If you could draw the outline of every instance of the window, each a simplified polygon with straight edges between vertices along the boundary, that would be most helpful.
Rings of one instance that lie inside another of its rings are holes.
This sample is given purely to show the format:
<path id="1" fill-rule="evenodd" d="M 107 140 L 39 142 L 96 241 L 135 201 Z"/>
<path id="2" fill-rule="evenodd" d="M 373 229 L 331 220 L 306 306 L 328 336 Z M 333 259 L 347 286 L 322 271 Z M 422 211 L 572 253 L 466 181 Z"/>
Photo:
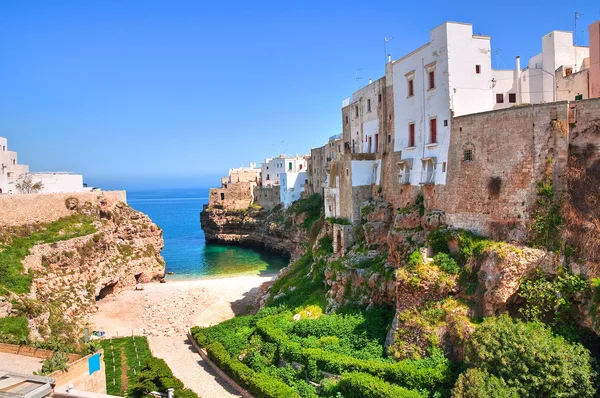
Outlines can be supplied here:
<path id="1" fill-rule="evenodd" d="M 410 184 L 410 166 L 409 161 L 403 161 L 398 163 L 399 167 L 399 183 L 402 184 Z"/>
<path id="2" fill-rule="evenodd" d="M 504 95 L 502 94 L 496 94 L 496 103 L 504 103 Z"/>
<path id="3" fill-rule="evenodd" d="M 391 136 L 392 135 L 388 134 L 388 143 L 391 143 Z"/>
<path id="4" fill-rule="evenodd" d="M 415 125 L 414 123 L 410 123 L 409 126 L 409 133 L 408 146 L 410 147 L 414 147 L 415 145 Z"/>
<path id="5" fill-rule="evenodd" d="M 381 103 L 382 101 L 382 94 L 380 94 L 382 93 L 378 94 L 378 103 Z"/>
<path id="6" fill-rule="evenodd" d="M 475 65 L 475 68 L 476 74 L 480 74 L 481 72 L 481 66 L 479 65 Z"/>
<path id="7" fill-rule="evenodd" d="M 430 118 L 430 143 L 437 143 L 437 120 L 436 118 L 432 118 L 431 120 Z"/>
<path id="8" fill-rule="evenodd" d="M 13 165 L 16 165 L 16 161 L 17 160 L 13 159 Z"/>
<path id="9" fill-rule="evenodd" d="M 302 170 L 303 166 L 302 164 L 300 165 L 299 166 L 299 170 Z"/>
<path id="10" fill-rule="evenodd" d="M 473 150 L 471 149 L 465 149 L 463 152 L 463 160 L 466 162 L 471 162 L 473 159 Z"/>
<path id="11" fill-rule="evenodd" d="M 348 116 L 346 116 L 345 119 L 346 124 L 348 124 L 349 120 Z"/>
<path id="12" fill-rule="evenodd" d="M 292 170 L 292 162 L 289 162 L 288 167 L 289 170 Z"/>
<path id="13" fill-rule="evenodd" d="M 223 193 L 220 194 L 221 200 L 224 200 L 225 198 L 225 194 Z"/>
<path id="14" fill-rule="evenodd" d="M 444 120 L 444 127 L 447 127 L 448 125 L 448 120 Z"/>
<path id="15" fill-rule="evenodd" d="M 408 85 L 408 97 L 410 97 L 414 96 L 414 81 L 415 80 L 411 79 L 407 81 Z"/>
<path id="16" fill-rule="evenodd" d="M 358 117 L 359 115 L 359 111 L 358 106 L 355 106 L 355 117 Z"/>
<path id="17" fill-rule="evenodd" d="M 367 112 L 371 112 L 371 100 L 369 99 L 367 99 Z"/>
<path id="18" fill-rule="evenodd" d="M 445 173 L 446 171 L 446 162 L 443 162 L 442 165 L 442 173 Z"/>
<path id="19" fill-rule="evenodd" d="M 435 89 L 435 72 L 436 71 L 432 70 L 428 72 L 428 90 Z"/>
<path id="20" fill-rule="evenodd" d="M 516 94 L 514 93 L 509 93 L 509 103 L 516 103 Z"/>
<path id="21" fill-rule="evenodd" d="M 350 169 L 346 168 L 346 176 L 349 176 L 349 170 Z"/>

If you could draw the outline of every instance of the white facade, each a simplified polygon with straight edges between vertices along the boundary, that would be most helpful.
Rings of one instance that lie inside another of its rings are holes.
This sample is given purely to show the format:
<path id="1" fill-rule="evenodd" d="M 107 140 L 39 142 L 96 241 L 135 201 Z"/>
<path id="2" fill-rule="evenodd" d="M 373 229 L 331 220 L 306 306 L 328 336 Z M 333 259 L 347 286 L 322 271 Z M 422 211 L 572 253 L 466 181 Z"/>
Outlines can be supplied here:
<path id="1" fill-rule="evenodd" d="M 490 41 L 488 36 L 473 35 L 471 24 L 446 22 L 432 30 L 430 34 L 430 42 L 393 63 L 392 68 L 394 92 L 394 112 L 395 142 L 394 151 L 401 152 L 407 168 L 404 175 L 405 183 L 416 185 L 432 183 L 445 184 L 452 116 L 457 116 L 485 111 L 492 109 L 492 79 Z"/>
<path id="2" fill-rule="evenodd" d="M 54 193 L 77 192 L 82 192 L 90 190 L 83 185 L 83 177 L 81 174 L 61 173 L 60 172 L 56 173 L 49 172 L 47 173 L 31 173 L 33 183 L 39 181 L 43 183 L 43 188 L 39 193 Z"/>
<path id="3" fill-rule="evenodd" d="M 0 137 L 0 193 L 7 194 L 9 193 L 14 194 L 19 193 L 14 184 L 23 176 L 29 173 L 29 167 L 18 163 L 17 152 L 8 150 L 7 138 Z M 32 182 L 42 182 L 44 188 L 38 193 L 80 192 L 90 190 L 84 187 L 82 175 L 62 172 L 44 172 L 42 173 L 31 173 Z"/>
<path id="4" fill-rule="evenodd" d="M 381 171 L 381 162 L 380 158 L 375 160 L 355 160 L 351 161 L 352 179 L 352 186 L 355 187 L 375 184 L 378 185 L 380 184 Z"/>
<path id="5" fill-rule="evenodd" d="M 516 60 L 516 70 L 493 70 L 494 109 L 501 109 L 524 103 L 537 103 L 552 102 L 558 99 L 556 89 L 557 89 L 556 72 L 561 66 L 569 70 L 569 74 L 578 72 L 586 67 L 585 61 L 589 56 L 589 47 L 574 46 L 572 32 L 554 30 L 542 37 L 542 52 L 529 59 L 528 64 L 525 68 L 521 69 L 519 56 Z"/>
<path id="6" fill-rule="evenodd" d="M 274 158 L 267 158 L 262 165 L 261 174 L 262 172 L 262 187 L 269 187 L 277 185 L 280 185 L 280 179 L 282 174 L 292 172 L 301 172 L 307 170 L 307 161 L 310 155 L 298 156 L 300 155 L 292 156 L 281 155 Z"/>
<path id="7" fill-rule="evenodd" d="M 14 181 L 29 171 L 29 167 L 26 165 L 22 165 L 18 163 L 17 152 L 8 150 L 8 142 L 6 138 L 0 136 L 0 193 L 9 193 L 14 192 Z"/>
<path id="8" fill-rule="evenodd" d="M 308 175 L 307 171 L 297 172 L 290 171 L 292 172 L 284 172 L 280 174 L 280 200 L 284 207 L 287 208 L 294 202 L 300 199 L 305 186 L 308 182 Z"/>

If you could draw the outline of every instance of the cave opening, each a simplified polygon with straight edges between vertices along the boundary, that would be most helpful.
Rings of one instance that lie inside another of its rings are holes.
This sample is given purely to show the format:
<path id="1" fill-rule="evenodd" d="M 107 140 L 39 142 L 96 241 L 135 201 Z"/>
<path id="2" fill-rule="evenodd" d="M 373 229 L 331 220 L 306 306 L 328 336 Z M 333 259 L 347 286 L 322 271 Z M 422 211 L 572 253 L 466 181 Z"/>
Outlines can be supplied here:
<path id="1" fill-rule="evenodd" d="M 105 298 L 107 296 L 114 293 L 115 288 L 118 282 L 118 281 L 111 283 L 103 287 L 95 298 L 96 302 L 101 300 Z"/>

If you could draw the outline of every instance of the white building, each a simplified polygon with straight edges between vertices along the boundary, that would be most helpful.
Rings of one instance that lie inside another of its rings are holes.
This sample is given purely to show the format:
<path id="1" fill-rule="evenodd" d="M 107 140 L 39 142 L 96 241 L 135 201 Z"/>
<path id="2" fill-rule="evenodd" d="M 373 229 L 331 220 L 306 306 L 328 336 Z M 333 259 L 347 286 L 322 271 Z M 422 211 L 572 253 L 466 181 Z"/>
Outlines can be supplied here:
<path id="1" fill-rule="evenodd" d="M 6 138 L 0 136 L 0 193 L 5 194 L 11 193 L 14 194 L 19 193 L 14 184 L 23 176 L 29 173 L 29 167 L 18 163 L 17 152 L 8 150 L 8 143 Z M 83 175 L 63 172 L 42 172 L 40 173 L 30 173 L 33 182 L 41 182 L 43 187 L 40 193 L 79 192 L 91 190 L 83 185 Z"/>
<path id="2" fill-rule="evenodd" d="M 586 61 L 589 62 L 589 48 L 587 47 L 573 45 L 573 36 L 572 32 L 554 30 L 542 37 L 542 52 L 531 58 L 525 68 L 521 70 L 520 57 L 516 57 L 516 68 L 512 70 L 492 70 L 493 78 L 492 82 L 494 97 L 494 104 L 493 109 L 501 109 L 524 103 L 535 103 L 552 102 L 558 100 L 556 89 L 557 85 L 556 70 L 563 66 L 567 76 L 587 68 Z"/>
<path id="3" fill-rule="evenodd" d="M 402 160 L 399 164 L 401 172 L 399 177 L 401 182 L 413 185 L 432 184 L 446 184 L 447 154 L 449 145 L 452 117 L 491 110 L 493 106 L 492 97 L 492 78 L 490 40 L 489 36 L 473 35 L 472 24 L 446 22 L 430 31 L 430 42 L 392 63 L 394 94 L 394 121 L 395 137 L 394 152 L 402 152 Z"/>
<path id="4" fill-rule="evenodd" d="M 274 158 L 267 158 L 262 165 L 262 186 L 265 187 L 280 185 L 280 178 L 283 173 L 293 173 L 302 172 L 307 170 L 307 161 L 310 157 L 310 155 L 302 155 L 304 156 L 294 155 L 296 156 L 282 154 Z"/>
<path id="5" fill-rule="evenodd" d="M 307 183 L 308 185 L 308 175 L 307 171 L 287 171 L 280 174 L 279 178 L 280 182 L 280 200 L 284 207 L 287 208 L 294 202 L 300 199 Z"/>

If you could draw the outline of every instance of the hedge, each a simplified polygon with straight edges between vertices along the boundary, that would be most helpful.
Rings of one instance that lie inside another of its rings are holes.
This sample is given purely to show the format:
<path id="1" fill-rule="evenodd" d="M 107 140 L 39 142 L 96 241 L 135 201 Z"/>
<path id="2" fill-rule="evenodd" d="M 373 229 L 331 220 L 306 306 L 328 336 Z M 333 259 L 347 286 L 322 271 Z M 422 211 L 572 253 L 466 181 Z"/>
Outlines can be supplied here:
<path id="1" fill-rule="evenodd" d="M 394 397 L 411 398 L 425 398 L 419 392 L 385 382 L 381 378 L 373 376 L 369 374 L 357 372 L 350 372 L 342 375 L 337 387 L 345 398 L 390 398 Z"/>
<path id="2" fill-rule="evenodd" d="M 223 370 L 237 382 L 247 389 L 253 395 L 258 398 L 300 398 L 300 396 L 293 388 L 278 380 L 263 373 L 256 372 L 235 358 L 232 358 L 225 348 L 221 343 L 215 341 L 209 344 L 206 348 L 209 358 L 214 361 L 217 366 Z"/>
<path id="3" fill-rule="evenodd" d="M 166 393 L 169 388 L 173 388 L 175 397 L 180 398 L 198 398 L 197 394 L 191 390 L 186 388 L 180 380 L 174 376 L 172 372 L 164 360 L 152 357 L 148 359 L 147 364 L 137 376 L 137 380 L 133 390 L 133 397 L 144 397 L 149 391 L 158 391 Z"/>
<path id="4" fill-rule="evenodd" d="M 266 340 L 277 344 L 280 358 L 306 363 L 311 360 L 316 362 L 320 369 L 329 372 L 339 374 L 346 372 L 359 372 L 368 373 L 374 376 L 381 377 L 390 382 L 399 384 L 411 389 L 421 389 L 434 390 L 452 382 L 452 376 L 448 362 L 440 363 L 433 367 L 425 366 L 417 361 L 403 361 L 394 363 L 375 360 L 361 360 L 353 357 L 324 350 L 320 348 L 303 348 L 299 343 L 291 341 L 286 333 L 274 326 L 275 317 L 266 317 L 256 322 L 256 329 Z"/>

